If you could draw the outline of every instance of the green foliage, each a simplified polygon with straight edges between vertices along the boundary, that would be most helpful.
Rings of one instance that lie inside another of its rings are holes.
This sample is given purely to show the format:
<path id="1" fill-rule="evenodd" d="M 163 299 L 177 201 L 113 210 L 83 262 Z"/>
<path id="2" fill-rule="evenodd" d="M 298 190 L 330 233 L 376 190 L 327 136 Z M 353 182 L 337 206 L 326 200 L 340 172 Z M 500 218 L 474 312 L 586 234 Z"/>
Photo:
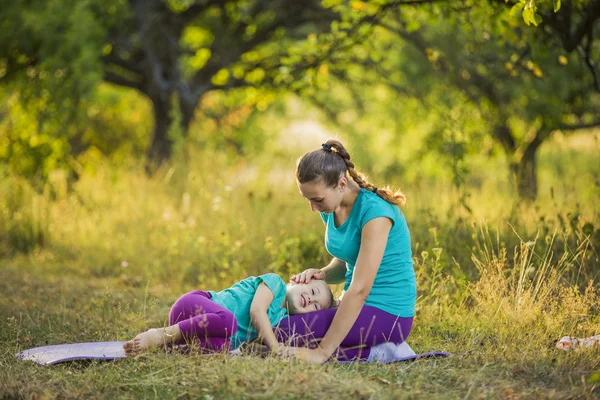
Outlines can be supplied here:
<path id="1" fill-rule="evenodd" d="M 527 25 L 532 25 L 537 26 L 542 22 L 542 18 L 540 14 L 538 14 L 538 7 L 543 10 L 551 9 L 555 13 L 559 12 L 561 8 L 561 0 L 520 0 L 513 5 L 510 11 L 511 15 L 521 14 L 524 21 Z M 580 1 L 575 3 L 581 4 L 584 2 Z"/>
<path id="2" fill-rule="evenodd" d="M 2 79 L 15 82 L 25 99 L 46 99 L 48 103 L 38 109 L 39 112 L 56 113 L 53 117 L 67 116 L 75 111 L 79 102 L 92 92 L 103 77 L 100 61 L 104 44 L 103 39 L 107 31 L 120 23 L 123 14 L 122 1 L 102 2 L 85 0 L 73 5 L 60 0 L 50 1 L 16 1 L 3 3 L 3 30 L 4 34 L 0 35 L 0 59 L 4 65 L 4 73 Z"/>
<path id="3" fill-rule="evenodd" d="M 536 154 L 541 144 L 559 130 L 570 131 L 578 126 L 597 124 L 600 98 L 594 87 L 594 76 L 579 56 L 566 48 L 564 42 L 571 41 L 549 24 L 542 33 L 538 28 L 523 26 L 521 17 L 500 2 L 471 2 L 459 11 L 450 3 L 440 2 L 425 8 L 398 8 L 391 6 L 374 21 L 369 21 L 373 34 L 327 62 L 327 86 L 320 90 L 317 84 L 299 92 L 312 100 L 355 138 L 365 142 L 375 131 L 381 144 L 378 149 L 365 149 L 364 155 L 377 154 L 377 163 L 383 171 L 397 171 L 403 149 L 411 145 L 410 132 L 427 133 L 428 139 L 423 154 L 434 151 L 446 161 L 453 180 L 458 184 L 467 177 L 469 168 L 463 160 L 464 154 L 482 151 L 491 155 L 501 149 L 505 152 L 510 173 L 514 176 L 516 192 L 524 201 L 537 195 Z M 546 2 L 527 1 L 519 4 L 532 14 L 527 18 L 534 18 L 536 6 L 543 13 L 549 13 Z M 591 33 L 588 57 L 594 58 L 598 48 Z M 584 6 L 579 3 L 559 18 L 571 17 L 570 11 L 581 13 Z M 461 203 L 465 204 L 468 195 L 465 191 Z M 590 11 L 589 18 L 593 19 L 598 17 Z M 576 16 L 571 23 L 581 22 Z"/>
<path id="4" fill-rule="evenodd" d="M 46 101 L 29 99 L 25 103 L 20 95 L 2 92 L 2 100 L 0 112 L 4 116 L 0 121 L 0 160 L 12 173 L 17 174 L 31 181 L 40 190 L 54 170 L 63 170 L 73 177 L 94 168 L 97 163 L 106 158 L 120 164 L 127 158 L 133 156 L 142 157 L 146 150 L 149 137 L 150 120 L 148 104 L 136 93 L 106 85 L 99 85 L 94 91 L 90 100 L 83 101 L 78 105 L 78 109 L 69 121 L 62 121 L 51 115 L 44 117 L 37 110 L 46 105 L 52 108 Z"/>
<path id="5" fill-rule="evenodd" d="M 430 147 L 443 155 L 456 185 L 461 185 L 470 170 L 462 158 L 483 143 L 489 152 L 495 152 L 483 137 L 494 138 L 497 126 L 506 125 L 515 140 L 508 162 L 513 167 L 524 160 L 534 131 L 542 131 L 541 142 L 560 126 L 595 122 L 598 96 L 589 90 L 592 77 L 573 51 L 565 49 L 567 38 L 552 30 L 552 16 L 568 17 L 586 12 L 586 1 L 570 3 L 566 12 L 558 0 L 521 0 L 511 4 L 499 2 L 466 2 L 463 10 L 448 1 L 415 8 L 387 1 L 317 2 L 298 7 L 294 2 L 264 8 L 256 2 L 227 2 L 221 7 L 185 1 L 139 2 L 85 0 L 73 7 L 61 0 L 46 2 L 8 2 L 3 8 L 0 59 L 0 76 L 10 102 L 18 101 L 28 116 L 20 121 L 17 134 L 11 135 L 10 157 L 28 160 L 10 161 L 12 169 L 43 181 L 51 169 L 62 168 L 79 173 L 88 158 L 97 161 L 99 155 L 117 154 L 114 159 L 122 160 L 121 154 L 150 148 L 149 157 L 169 157 L 172 143 L 181 144 L 188 131 L 209 122 L 204 132 L 195 131 L 192 142 L 234 149 L 239 155 L 259 152 L 271 137 L 262 129 L 243 129 L 278 99 L 281 90 L 292 91 L 320 106 L 352 136 L 367 144 L 375 133 L 381 138 L 377 146 L 365 145 L 359 152 L 369 169 L 378 162 L 380 173 L 396 174 L 405 167 L 398 166 L 407 131 L 428 131 Z M 151 103 L 138 100 L 146 112 L 154 113 L 154 134 L 150 115 L 145 115 L 144 124 L 134 124 L 135 134 L 128 137 L 115 113 L 125 113 L 118 104 L 107 106 L 97 87 L 101 80 L 132 88 L 151 99 Z M 523 25 L 537 24 L 544 17 L 548 32 Z M 171 140 L 166 130 L 175 126 L 181 139 Z M 89 124 L 102 124 L 102 133 L 89 133 Z M 591 31 L 588 57 L 597 54 Z M 178 101 L 179 114 L 170 113 L 172 101 Z M 383 149 L 394 149 L 379 163 Z M 10 106 L 10 114 L 25 112 Z M 89 157 L 78 156 L 89 149 Z M 461 201 L 466 207 L 467 192 Z"/>
<path id="6" fill-rule="evenodd" d="M 48 197 L 37 193 L 23 180 L 7 177 L 2 183 L 0 191 L 3 195 L 3 201 L 0 209 L 2 233 L 0 235 L 0 256 L 7 256 L 15 252 L 29 253 L 35 249 L 47 245 L 49 240 L 49 224 L 50 220 L 48 202 Z M 63 193 L 67 187 L 63 187 Z"/>

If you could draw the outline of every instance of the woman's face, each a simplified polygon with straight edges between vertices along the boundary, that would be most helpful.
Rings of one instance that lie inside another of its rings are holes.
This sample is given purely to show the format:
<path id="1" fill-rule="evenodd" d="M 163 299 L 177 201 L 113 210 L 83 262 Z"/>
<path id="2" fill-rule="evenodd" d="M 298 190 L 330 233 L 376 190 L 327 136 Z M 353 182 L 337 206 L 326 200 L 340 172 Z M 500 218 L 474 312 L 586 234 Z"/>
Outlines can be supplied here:
<path id="1" fill-rule="evenodd" d="M 332 296 L 329 288 L 325 281 L 314 279 L 309 282 L 310 283 L 302 284 L 289 283 L 286 292 L 286 298 L 288 310 L 291 315 L 298 314 L 302 314 L 328 308 L 331 306 Z"/>
<path id="2" fill-rule="evenodd" d="M 332 213 L 338 208 L 342 201 L 347 181 L 345 177 L 341 177 L 337 184 L 339 185 L 334 188 L 328 187 L 320 181 L 315 182 L 303 183 L 297 182 L 298 187 L 301 194 L 309 203 L 312 211 L 317 211 L 325 213 Z"/>

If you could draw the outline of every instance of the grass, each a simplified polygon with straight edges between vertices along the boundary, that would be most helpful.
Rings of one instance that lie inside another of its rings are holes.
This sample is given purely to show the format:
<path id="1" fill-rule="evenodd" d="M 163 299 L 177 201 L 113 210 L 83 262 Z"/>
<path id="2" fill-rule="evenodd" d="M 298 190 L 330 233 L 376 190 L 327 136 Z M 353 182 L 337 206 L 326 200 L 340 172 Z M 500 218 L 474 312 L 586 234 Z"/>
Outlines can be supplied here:
<path id="1" fill-rule="evenodd" d="M 328 260 L 322 245 L 322 224 L 317 216 L 309 213 L 291 183 L 274 185 L 266 179 L 241 177 L 244 166 L 224 162 L 220 156 L 204 155 L 186 165 L 163 169 L 150 179 L 140 170 L 127 171 L 101 166 L 70 186 L 58 177 L 39 192 L 12 176 L 0 181 L 0 313 L 0 397 L 5 398 L 326 398 L 564 398 L 583 399 L 600 397 L 600 349 L 567 353 L 556 350 L 553 343 L 564 335 L 583 337 L 600 333 L 600 279 L 598 209 L 593 203 L 559 207 L 546 201 L 529 208 L 490 210 L 490 219 L 484 219 L 489 191 L 472 193 L 471 202 L 478 205 L 471 216 L 444 196 L 437 196 L 443 205 L 420 201 L 405 210 L 413 238 L 415 265 L 419 283 L 417 319 L 408 343 L 418 352 L 437 350 L 451 352 L 452 357 L 389 365 L 342 364 L 314 365 L 271 358 L 231 358 L 225 355 L 168 355 L 160 352 L 144 357 L 113 362 L 81 362 L 45 367 L 15 360 L 14 354 L 26 348 L 61 343 L 126 340 L 147 327 L 165 325 L 170 304 L 182 293 L 191 289 L 220 289 L 248 275 L 272 271 L 284 276 Z M 413 199 L 433 199 L 434 189 L 412 194 Z"/>
<path id="2" fill-rule="evenodd" d="M 30 256 L 22 256 L 2 265 L 5 278 L 0 285 L 3 321 L 0 381 L 4 398 L 147 398 L 315 398 L 338 397 L 343 393 L 359 398 L 592 398 L 598 397 L 598 383 L 588 382 L 593 372 L 600 369 L 600 351 L 564 353 L 554 349 L 554 341 L 564 334 L 591 335 L 599 328 L 597 289 L 581 293 L 556 286 L 552 280 L 509 280 L 499 268 L 504 261 L 503 256 L 493 258 L 484 278 L 464 288 L 466 296 L 461 303 L 445 300 L 452 289 L 452 279 L 443 278 L 436 287 L 436 295 L 420 301 L 417 323 L 409 342 L 416 351 L 443 350 L 453 354 L 449 359 L 422 360 L 412 363 L 385 365 L 310 365 L 300 362 L 287 362 L 276 359 L 232 359 L 224 355 L 206 356 L 168 355 L 160 352 L 143 358 L 110 362 L 86 362 L 43 367 L 14 359 L 13 354 L 28 347 L 67 342 L 125 340 L 144 327 L 163 324 L 168 308 L 176 293 L 161 285 L 150 287 L 132 287 L 114 278 L 87 279 L 43 272 L 44 265 L 28 268 L 33 264 Z M 552 292 L 553 302 L 541 297 Z M 515 284 L 523 290 L 515 291 Z"/>

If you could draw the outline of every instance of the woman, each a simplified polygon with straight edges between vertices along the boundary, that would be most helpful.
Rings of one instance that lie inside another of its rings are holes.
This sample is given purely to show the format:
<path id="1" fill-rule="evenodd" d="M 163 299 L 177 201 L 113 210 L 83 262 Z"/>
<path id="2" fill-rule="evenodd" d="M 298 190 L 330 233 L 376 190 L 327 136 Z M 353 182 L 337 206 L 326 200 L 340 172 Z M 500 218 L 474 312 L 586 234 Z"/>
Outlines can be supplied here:
<path id="1" fill-rule="evenodd" d="M 297 283 L 306 283 L 318 278 L 332 284 L 345 282 L 343 299 L 337 309 L 330 309 L 286 318 L 279 324 L 278 340 L 291 342 L 297 346 L 318 342 L 319 346 L 293 348 L 291 356 L 314 362 L 323 362 L 333 356 L 340 360 L 368 358 L 371 347 L 384 342 L 402 343 L 409 336 L 415 312 L 416 294 L 416 280 L 413 266 L 409 231 L 404 217 L 398 207 L 405 204 L 405 196 L 399 191 L 393 192 L 386 188 L 378 189 L 366 181 L 365 177 L 356 171 L 347 151 L 339 141 L 329 139 L 320 149 L 306 153 L 298 161 L 296 175 L 299 190 L 309 203 L 312 211 L 319 211 L 326 227 L 325 244 L 329 253 L 335 258 L 323 269 L 309 269 L 290 278 Z"/>

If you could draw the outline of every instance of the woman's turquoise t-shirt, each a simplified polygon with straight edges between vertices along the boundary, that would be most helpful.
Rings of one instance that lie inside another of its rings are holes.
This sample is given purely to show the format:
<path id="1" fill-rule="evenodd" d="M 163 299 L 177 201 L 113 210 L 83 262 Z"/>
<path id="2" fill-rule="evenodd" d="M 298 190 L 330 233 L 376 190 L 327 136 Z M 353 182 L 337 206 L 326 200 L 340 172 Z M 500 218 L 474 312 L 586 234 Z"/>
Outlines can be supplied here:
<path id="1" fill-rule="evenodd" d="M 333 213 L 320 213 L 326 226 L 325 243 L 327 251 L 333 256 L 345 262 L 347 269 L 344 291 L 349 288 L 352 278 L 361 243 L 362 230 L 365 224 L 374 218 L 385 217 L 393 221 L 382 261 L 371 290 L 365 304 L 402 317 L 413 317 L 415 313 L 416 297 L 416 279 L 413 264 L 409 230 L 405 218 L 398 207 L 387 202 L 372 192 L 361 188 L 347 220 L 340 226 L 336 228 Z"/>
<path id="2" fill-rule="evenodd" d="M 238 323 L 238 330 L 231 338 L 231 343 L 232 349 L 239 347 L 242 343 L 250 341 L 257 337 L 257 332 L 251 322 L 250 315 L 250 307 L 258 286 L 262 282 L 273 292 L 274 298 L 268 309 L 267 314 L 270 320 L 272 326 L 277 325 L 283 318 L 287 317 L 287 309 L 281 307 L 284 301 L 286 294 L 286 285 L 282 278 L 273 273 L 269 273 L 255 277 L 249 277 L 220 292 L 210 291 L 212 301 L 224 307 L 233 313 Z"/>

